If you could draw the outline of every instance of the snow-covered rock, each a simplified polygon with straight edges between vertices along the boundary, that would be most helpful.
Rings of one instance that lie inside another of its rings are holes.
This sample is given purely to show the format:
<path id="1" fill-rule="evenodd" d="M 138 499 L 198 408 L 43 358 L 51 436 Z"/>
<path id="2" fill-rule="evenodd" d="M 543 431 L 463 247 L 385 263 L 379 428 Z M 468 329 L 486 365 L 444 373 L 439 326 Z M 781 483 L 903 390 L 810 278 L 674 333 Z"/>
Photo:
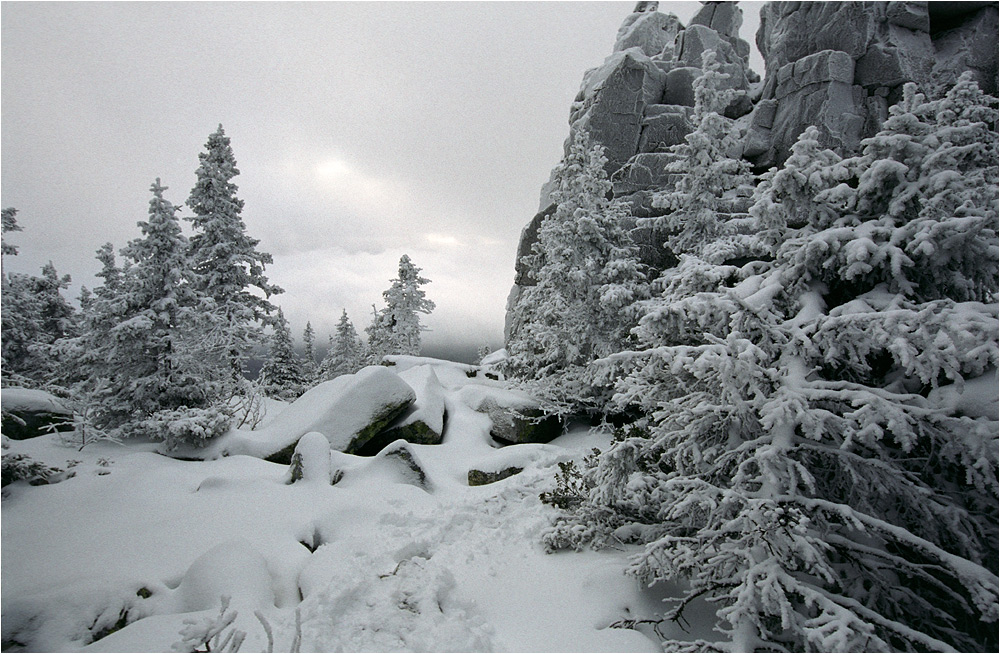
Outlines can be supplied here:
<path id="1" fill-rule="evenodd" d="M 52 431 L 73 431 L 73 413 L 57 397 L 40 390 L 11 387 L 3 389 L 0 393 L 0 403 L 3 409 L 2 431 L 6 437 L 16 440 L 33 438 Z"/>
<path id="2" fill-rule="evenodd" d="M 445 410 L 445 391 L 432 365 L 421 365 L 401 371 L 398 375 L 415 391 L 416 401 L 386 429 L 371 439 L 358 453 L 365 454 L 374 454 L 393 441 L 401 439 L 411 443 L 432 445 L 440 443 L 444 432 Z"/>
<path id="3" fill-rule="evenodd" d="M 246 541 L 236 540 L 219 544 L 202 555 L 191 564 L 177 590 L 180 610 L 184 612 L 202 611 L 219 607 L 222 596 L 235 597 L 238 605 L 253 608 L 274 607 L 275 599 L 271 577 L 267 569 L 267 564 L 263 556 Z"/>
<path id="4" fill-rule="evenodd" d="M 363 464 L 347 470 L 341 483 L 342 487 L 351 487 L 360 483 L 377 486 L 388 484 L 407 484 L 426 490 L 431 488 L 430 480 L 413 448 L 402 439 L 390 444 L 374 457 Z"/>
<path id="5" fill-rule="evenodd" d="M 321 432 L 309 432 L 302 437 L 297 444 L 289 466 L 288 483 L 294 483 L 298 481 L 317 482 L 329 484 L 332 479 L 330 442 Z"/>
<path id="6" fill-rule="evenodd" d="M 310 432 L 319 432 L 327 438 L 332 449 L 348 452 L 358 452 L 374 437 L 409 407 L 417 397 L 414 391 L 395 372 L 383 366 L 370 366 L 353 375 L 344 375 L 316 386 L 301 396 L 264 428 L 253 431 L 233 431 L 219 439 L 213 450 L 223 455 L 245 454 L 285 464 L 289 464 L 296 444 L 303 435 Z"/>
<path id="7" fill-rule="evenodd" d="M 471 386 L 464 389 L 461 394 L 462 400 L 470 407 L 488 415 L 492 423 L 490 434 L 494 439 L 505 444 L 536 443 L 547 443 L 562 434 L 562 426 L 558 417 L 545 415 L 536 400 L 527 394 L 519 391 L 481 386 Z"/>

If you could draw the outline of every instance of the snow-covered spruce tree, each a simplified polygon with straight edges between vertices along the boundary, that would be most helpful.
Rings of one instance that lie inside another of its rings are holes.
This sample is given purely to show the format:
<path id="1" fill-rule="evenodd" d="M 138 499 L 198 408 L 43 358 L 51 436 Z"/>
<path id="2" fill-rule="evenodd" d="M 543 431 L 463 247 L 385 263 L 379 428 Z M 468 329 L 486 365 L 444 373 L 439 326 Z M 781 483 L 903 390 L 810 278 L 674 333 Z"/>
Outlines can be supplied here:
<path id="1" fill-rule="evenodd" d="M 148 221 L 138 222 L 142 236 L 130 242 L 121 252 L 131 263 L 126 275 L 117 270 L 109 251 L 98 251 L 104 262 L 105 286 L 96 292 L 89 337 L 101 358 L 88 357 L 95 369 L 88 383 L 98 385 L 93 394 L 99 406 L 93 415 L 93 428 L 128 436 L 141 434 L 164 440 L 171 448 L 184 442 L 198 445 L 226 430 L 229 416 L 220 406 L 221 383 L 213 379 L 202 358 L 201 337 L 210 318 L 204 311 L 205 303 L 196 286 L 188 257 L 188 242 L 181 232 L 176 207 L 163 197 L 164 188 L 158 179 L 152 186 Z M 108 328 L 104 334 L 94 330 Z"/>
<path id="2" fill-rule="evenodd" d="M 347 314 L 345 308 L 337 325 L 335 337 L 331 336 L 330 345 L 319 369 L 319 381 L 327 381 L 345 374 L 352 374 L 363 368 L 365 356 L 364 346 Z"/>
<path id="3" fill-rule="evenodd" d="M 311 327 L 311 322 L 307 321 L 303 334 L 304 351 L 301 368 L 303 377 L 307 383 L 313 383 L 318 373 L 315 348 L 315 330 Z"/>
<path id="4" fill-rule="evenodd" d="M 60 276 L 51 262 L 43 266 L 41 277 L 25 274 L 3 274 L 0 316 L 0 335 L 4 383 L 37 387 L 51 382 L 61 367 L 52 345 L 60 339 L 73 336 L 78 331 L 78 316 L 76 310 L 61 294 L 71 283 L 70 275 Z"/>
<path id="5" fill-rule="evenodd" d="M 726 248 L 744 250 L 755 240 L 734 238 L 740 231 L 741 222 L 729 220 L 739 205 L 741 196 L 745 197 L 753 187 L 749 164 L 737 155 L 741 150 L 741 134 L 734 121 L 724 116 L 723 112 L 742 92 L 728 87 L 729 75 L 722 72 L 715 50 L 706 50 L 703 55 L 703 72 L 693 83 L 695 102 L 691 121 L 697 128 L 685 138 L 685 142 L 672 148 L 673 160 L 667 166 L 667 171 L 678 176 L 673 188 L 654 197 L 653 206 L 667 211 L 665 215 L 638 221 L 641 227 L 650 228 L 665 239 L 664 245 L 677 259 L 686 254 L 705 256 L 707 247 L 718 248 L 722 243 Z M 726 256 L 727 252 L 712 252 L 715 257 Z M 744 252 L 734 256 L 745 257 Z"/>
<path id="6" fill-rule="evenodd" d="M 420 325 L 419 313 L 428 314 L 434 310 L 436 303 L 426 298 L 426 293 L 421 287 L 431 281 L 419 275 L 421 269 L 414 265 L 408 255 L 403 254 L 399 260 L 398 276 L 391 280 L 391 287 L 382 293 L 386 304 L 384 308 L 375 312 L 371 325 L 367 328 L 369 357 L 371 363 L 379 363 L 385 355 L 419 355 L 421 340 L 420 334 L 427 329 Z"/>
<path id="7" fill-rule="evenodd" d="M 236 196 L 237 186 L 231 181 L 239 173 L 229 139 L 220 125 L 217 131 L 210 135 L 204 152 L 199 154 L 200 164 L 196 172 L 197 181 L 186 204 L 195 212 L 190 219 L 197 233 L 190 239 L 190 254 L 198 279 L 196 283 L 198 290 L 214 301 L 215 329 L 206 336 L 206 343 L 219 350 L 229 370 L 228 380 L 236 383 L 243 377 L 243 364 L 252 348 L 264 342 L 262 327 L 275 307 L 267 299 L 283 290 L 270 283 L 264 273 L 266 264 L 272 263 L 272 256 L 257 250 L 258 240 L 249 236 L 241 216 L 243 201 Z M 264 297 L 255 294 L 251 289 L 258 289 Z"/>
<path id="8" fill-rule="evenodd" d="M 2 209 L 0 214 L 2 234 L 13 231 L 22 231 L 22 227 L 18 225 L 16 217 L 17 209 L 12 207 Z M 17 247 L 8 243 L 4 240 L 0 240 L 0 255 L 17 255 L 18 251 Z"/>
<path id="9" fill-rule="evenodd" d="M 266 394 L 277 399 L 291 401 L 303 394 L 305 379 L 302 373 L 300 363 L 294 352 L 294 347 L 288 322 L 279 307 L 276 317 L 272 322 L 274 331 L 270 341 L 268 355 L 260 371 L 262 386 Z"/>
<path id="10" fill-rule="evenodd" d="M 607 161 L 601 145 L 589 146 L 586 132 L 576 133 L 568 153 L 554 172 L 555 188 L 551 197 L 557 206 L 555 212 L 541 223 L 531 254 L 524 258 L 535 284 L 524 289 L 513 308 L 518 329 L 508 338 L 505 371 L 546 403 L 549 409 L 560 413 L 602 411 L 607 400 L 606 388 L 595 385 L 589 363 L 624 348 L 633 317 L 628 308 L 645 293 L 646 280 L 636 247 L 627 230 L 629 211 L 623 203 L 609 198 L 612 186 L 603 167 Z"/>
<path id="11" fill-rule="evenodd" d="M 997 647 L 997 423 L 994 416 L 965 415 L 940 399 L 940 384 L 960 391 L 966 379 L 997 373 L 996 277 L 979 271 L 996 269 L 996 105 L 962 81 L 941 101 L 927 102 L 910 86 L 878 135 L 863 142 L 862 156 L 843 162 L 819 148 L 813 131 L 806 132 L 782 171 L 770 174 L 760 187 L 753 213 L 776 252 L 775 260 L 742 267 L 714 292 L 673 300 L 660 313 L 678 317 L 672 336 L 647 316 L 638 330 L 646 350 L 617 355 L 613 361 L 631 372 L 619 386 L 622 402 L 643 403 L 652 414 L 648 434 L 621 438 L 587 470 L 581 507 L 547 537 L 551 546 L 579 545 L 585 540 L 630 539 L 644 544 L 629 570 L 645 580 L 686 581 L 689 590 L 666 617 L 676 618 L 695 596 L 720 603 L 717 626 L 730 642 L 668 642 L 671 648 L 812 651 L 991 651 Z M 722 319 L 718 332 L 698 328 L 697 316 L 709 304 Z M 845 176 L 857 179 L 857 188 L 836 182 Z M 930 272 L 920 258 L 938 256 Z M 966 256 L 984 256 L 977 267 Z"/>

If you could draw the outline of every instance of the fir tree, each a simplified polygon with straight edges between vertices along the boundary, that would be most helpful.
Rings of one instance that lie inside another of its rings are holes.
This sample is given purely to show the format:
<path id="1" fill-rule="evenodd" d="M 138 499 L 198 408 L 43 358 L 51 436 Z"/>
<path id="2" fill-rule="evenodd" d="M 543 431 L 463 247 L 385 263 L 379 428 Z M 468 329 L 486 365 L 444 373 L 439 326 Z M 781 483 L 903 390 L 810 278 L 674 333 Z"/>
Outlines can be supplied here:
<path id="1" fill-rule="evenodd" d="M 420 351 L 421 333 L 427 329 L 420 325 L 419 314 L 429 314 L 435 307 L 435 303 L 425 297 L 425 292 L 421 287 L 431 281 L 419 275 L 421 269 L 415 266 L 405 253 L 400 259 L 397 278 L 391 280 L 391 287 L 382 293 L 387 306 L 380 311 L 376 311 L 371 325 L 366 329 L 369 339 L 369 352 L 373 363 L 378 363 L 385 355 L 418 355 Z"/>
<path id="2" fill-rule="evenodd" d="M 331 336 L 330 345 L 319 371 L 321 381 L 326 381 L 345 374 L 352 374 L 364 367 L 364 347 L 353 324 L 349 319 L 345 308 L 336 328 L 336 337 Z"/>
<path id="3" fill-rule="evenodd" d="M 225 428 L 225 412 L 212 407 L 218 402 L 221 388 L 205 368 L 201 338 L 205 328 L 204 301 L 193 282 L 196 278 L 189 265 L 187 240 L 182 234 L 176 214 L 177 208 L 163 197 L 164 188 L 157 179 L 152 186 L 148 221 L 138 223 L 142 236 L 130 242 L 121 252 L 132 263 L 126 275 L 118 269 L 108 246 L 99 250 L 105 284 L 97 293 L 91 318 L 91 339 L 108 339 L 94 344 L 99 359 L 90 358 L 91 364 L 98 366 L 90 380 L 103 385 L 94 393 L 101 407 L 94 417 L 94 427 L 130 435 L 144 430 L 174 446 L 180 441 L 177 425 L 197 414 L 197 419 L 211 422 L 210 433 L 196 436 L 195 441 L 202 441 Z M 96 331 L 107 326 L 106 337 Z"/>
<path id="4" fill-rule="evenodd" d="M 270 343 L 268 356 L 260 372 L 263 387 L 265 392 L 272 397 L 289 401 L 293 400 L 302 394 L 305 381 L 297 358 L 294 352 L 294 348 L 289 325 L 279 307 L 273 326 L 274 330 Z"/>
<path id="5" fill-rule="evenodd" d="M 16 217 L 17 209 L 12 207 L 2 209 L 2 234 L 13 231 L 22 231 L 22 229 L 17 223 Z M 18 251 L 17 247 L 10 244 L 5 241 L 0 241 L 0 254 L 5 255 L 17 255 Z"/>
<path id="6" fill-rule="evenodd" d="M 241 215 L 244 204 L 236 195 L 237 187 L 231 180 L 239 173 L 229 139 L 220 125 L 217 131 L 209 136 L 205 152 L 199 155 L 200 164 L 196 172 L 197 181 L 187 202 L 195 214 L 190 219 L 196 231 L 190 242 L 193 267 L 198 275 L 197 288 L 214 302 L 213 312 L 218 316 L 217 327 L 210 339 L 221 341 L 233 380 L 241 379 L 243 371 L 243 364 L 251 349 L 262 341 L 261 323 L 266 323 L 274 306 L 266 299 L 282 290 L 270 283 L 264 273 L 266 264 L 272 263 L 272 256 L 257 250 L 258 240 L 248 236 Z M 251 292 L 254 287 L 263 293 L 263 298 Z"/>
<path id="7" fill-rule="evenodd" d="M 815 132 L 807 131 L 784 168 L 765 179 L 753 212 L 775 261 L 764 258 L 740 266 L 703 266 L 694 284 L 675 278 L 636 332 L 644 349 L 615 355 L 606 362 L 626 369 L 618 401 L 643 406 L 649 413 L 648 432 L 636 429 L 594 460 L 584 475 L 578 510 L 547 537 L 553 547 L 629 536 L 643 545 L 629 570 L 648 582 L 685 580 L 688 590 L 665 617 L 677 619 L 695 596 L 719 603 L 718 627 L 732 643 L 667 643 L 672 648 L 817 651 L 989 650 L 997 645 L 997 464 L 994 419 L 964 415 L 935 402 L 934 388 L 994 372 L 997 365 L 996 278 L 978 272 L 995 265 L 997 187 L 976 188 L 976 180 L 995 179 L 997 138 L 994 105 L 963 81 L 942 101 L 928 102 L 908 86 L 880 133 L 862 143 L 862 156 L 844 162 L 815 143 Z M 921 270 L 911 255 L 936 257 L 936 271 Z M 977 134 L 978 145 L 949 133 Z M 974 181 L 967 189 L 949 170 Z M 857 189 L 836 181 L 854 177 Z"/>
<path id="8" fill-rule="evenodd" d="M 624 348 L 631 323 L 630 307 L 644 295 L 646 282 L 638 256 L 638 249 L 624 228 L 630 212 L 622 202 L 607 199 L 612 187 L 604 169 L 606 159 L 601 146 L 588 147 L 586 133 L 577 133 L 567 156 L 555 171 L 555 213 L 542 222 L 531 255 L 524 257 L 535 284 L 524 289 L 514 308 L 516 327 L 507 342 L 508 357 L 505 366 L 510 375 L 528 383 L 531 391 L 549 402 L 556 411 L 569 411 L 605 403 L 588 367 L 592 361 Z"/>
<path id="9" fill-rule="evenodd" d="M 315 349 L 315 332 L 308 320 L 303 333 L 304 350 L 302 368 L 302 374 L 307 381 L 313 381 L 316 377 L 318 369 L 317 367 Z"/>
<path id="10" fill-rule="evenodd" d="M 60 368 L 53 346 L 57 340 L 75 335 L 78 328 L 78 317 L 74 308 L 61 294 L 70 285 L 70 275 L 60 276 L 50 261 L 43 268 L 41 277 L 22 274 L 4 274 L 0 315 L 2 327 L 2 358 L 5 383 L 36 386 L 51 382 Z"/>

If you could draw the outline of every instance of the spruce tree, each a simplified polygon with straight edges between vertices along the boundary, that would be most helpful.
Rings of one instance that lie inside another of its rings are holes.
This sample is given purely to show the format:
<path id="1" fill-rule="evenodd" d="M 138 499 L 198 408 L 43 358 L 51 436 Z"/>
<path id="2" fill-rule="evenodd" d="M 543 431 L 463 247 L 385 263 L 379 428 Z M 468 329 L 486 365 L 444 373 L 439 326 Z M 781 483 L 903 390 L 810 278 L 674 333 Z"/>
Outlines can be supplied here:
<path id="1" fill-rule="evenodd" d="M 331 336 L 329 348 L 321 365 L 319 373 L 321 381 L 331 380 L 341 375 L 355 373 L 364 366 L 364 346 L 353 324 L 349 319 L 345 308 L 336 328 L 336 336 Z"/>
<path id="2" fill-rule="evenodd" d="M 186 204 L 195 212 L 190 219 L 196 232 L 190 241 L 190 256 L 198 278 L 196 283 L 198 290 L 214 301 L 217 329 L 209 335 L 213 342 L 218 341 L 228 365 L 232 382 L 242 378 L 244 362 L 252 348 L 263 341 L 261 324 L 269 322 L 269 314 L 276 308 L 266 299 L 282 290 L 270 283 L 264 273 L 266 264 L 272 263 L 272 256 L 256 249 L 259 241 L 248 236 L 241 214 L 244 204 L 236 195 L 238 188 L 231 180 L 239 173 L 229 139 L 220 125 L 217 131 L 210 135 L 204 152 L 199 154 L 200 164 L 196 172 L 197 181 Z M 261 291 L 264 297 L 254 294 L 252 287 Z"/>
<path id="3" fill-rule="evenodd" d="M 305 379 L 310 383 L 315 380 L 317 373 L 317 366 L 315 350 L 315 332 L 311 326 L 311 322 L 307 321 L 303 334 L 304 351 L 303 355 L 302 372 Z"/>
<path id="4" fill-rule="evenodd" d="M 142 236 L 130 242 L 121 252 L 131 263 L 125 274 L 116 267 L 108 245 L 99 250 L 105 284 L 96 292 L 91 315 L 89 341 L 99 359 L 87 354 L 91 364 L 97 366 L 90 381 L 103 384 L 94 394 L 100 406 L 93 418 L 95 428 L 127 436 L 144 433 L 167 442 L 169 447 L 187 441 L 199 444 L 224 430 L 229 421 L 225 410 L 217 406 L 222 388 L 206 367 L 201 337 L 206 327 L 203 298 L 198 291 L 188 257 L 188 242 L 181 232 L 176 207 L 163 197 L 164 188 L 157 179 L 152 186 L 148 221 L 138 222 Z"/>
<path id="5" fill-rule="evenodd" d="M 995 372 L 997 364 L 996 278 L 995 271 L 996 182 L 984 189 L 977 182 L 996 179 L 996 105 L 963 80 L 944 100 L 928 102 L 910 85 L 878 135 L 863 142 L 861 156 L 845 161 L 820 148 L 808 130 L 787 162 L 762 183 L 752 214 L 763 238 L 749 249 L 774 253 L 738 266 L 705 262 L 694 281 L 684 282 L 678 270 L 636 332 L 644 348 L 611 356 L 606 364 L 624 368 L 618 400 L 645 408 L 650 418 L 594 459 L 577 488 L 579 507 L 547 536 L 551 547 L 631 539 L 642 545 L 629 570 L 646 581 L 682 581 L 687 589 L 664 619 L 678 619 L 696 596 L 719 604 L 717 627 L 731 642 L 668 642 L 669 648 L 808 651 L 993 650 L 997 645 L 997 466 L 995 417 L 966 415 L 940 399 L 939 386 L 960 393 L 966 380 Z M 719 244 L 707 243 L 697 249 L 710 253 Z M 936 257 L 929 271 L 920 257 Z"/>
<path id="6" fill-rule="evenodd" d="M 2 234 L 13 231 L 22 231 L 22 229 L 18 224 L 16 219 L 17 209 L 12 207 L 2 209 Z M 0 240 L 0 254 L 5 255 L 17 255 L 18 251 L 17 247 L 10 244 L 4 240 Z"/>
<path id="7" fill-rule="evenodd" d="M 421 269 L 415 266 L 405 253 L 399 260 L 398 276 L 392 280 L 390 288 L 382 293 L 387 306 L 375 313 L 372 324 L 366 330 L 369 337 L 369 350 L 372 363 L 378 363 L 385 355 L 419 355 L 421 340 L 420 334 L 427 329 L 420 325 L 419 313 L 430 314 L 435 307 L 435 303 L 426 298 L 426 293 L 421 287 L 431 281 L 419 275 Z"/>
<path id="8" fill-rule="evenodd" d="M 535 284 L 524 289 L 513 309 L 517 326 L 508 340 L 507 373 L 527 383 L 530 391 L 547 401 L 554 410 L 567 412 L 602 405 L 605 401 L 588 364 L 623 348 L 634 317 L 629 308 L 645 294 L 646 281 L 638 256 L 638 250 L 625 228 L 630 212 L 622 202 L 608 199 L 612 186 L 604 169 L 606 158 L 600 145 L 589 147 L 586 132 L 578 132 L 568 154 L 554 172 L 556 212 L 542 222 L 531 255 L 524 258 Z"/>
<path id="9" fill-rule="evenodd" d="M 303 376 L 299 362 L 294 352 L 294 347 L 288 323 L 279 307 L 273 326 L 274 331 L 271 339 L 267 358 L 259 373 L 265 393 L 272 397 L 288 401 L 294 400 L 303 393 L 305 380 Z"/>

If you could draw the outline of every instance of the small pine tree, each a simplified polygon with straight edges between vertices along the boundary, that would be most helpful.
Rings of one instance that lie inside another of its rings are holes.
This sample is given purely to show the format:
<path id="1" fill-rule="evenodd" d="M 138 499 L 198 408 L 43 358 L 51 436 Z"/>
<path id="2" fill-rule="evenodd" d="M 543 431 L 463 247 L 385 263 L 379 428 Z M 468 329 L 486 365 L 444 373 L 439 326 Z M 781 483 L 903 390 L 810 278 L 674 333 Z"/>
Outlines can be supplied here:
<path id="1" fill-rule="evenodd" d="M 289 326 L 280 307 L 273 325 L 274 331 L 270 343 L 268 356 L 260 372 L 263 389 L 269 396 L 279 399 L 290 401 L 295 399 L 302 394 L 305 381 L 297 357 L 295 356 L 293 343 Z"/>
<path id="2" fill-rule="evenodd" d="M 420 325 L 419 313 L 428 314 L 434 310 L 436 303 L 426 298 L 425 292 L 421 287 L 431 281 L 419 275 L 421 269 L 415 266 L 405 253 L 400 260 L 397 278 L 391 280 L 391 287 L 382 293 L 387 306 L 380 311 L 376 311 L 371 325 L 366 329 L 369 343 L 369 356 L 372 363 L 379 363 L 385 355 L 419 355 L 421 340 L 420 334 L 427 329 Z"/>
<path id="3" fill-rule="evenodd" d="M 315 346 L 315 332 L 311 325 L 311 322 L 307 321 L 303 334 L 304 349 L 302 367 L 302 373 L 305 380 L 312 382 L 316 377 L 318 370 L 316 359 Z"/>
<path id="4" fill-rule="evenodd" d="M 268 322 L 269 315 L 275 308 L 267 298 L 283 291 L 269 282 L 264 273 L 266 264 L 272 263 L 272 256 L 257 250 L 258 240 L 249 236 L 240 214 L 245 204 L 236 196 L 237 186 L 231 181 L 239 173 L 229 139 L 220 125 L 217 131 L 210 135 L 204 153 L 199 154 L 200 164 L 196 172 L 197 181 L 187 202 L 195 214 L 190 220 L 196 231 L 190 242 L 190 254 L 197 277 L 197 288 L 215 303 L 210 309 L 217 317 L 216 329 L 205 337 L 220 347 L 230 370 L 229 379 L 234 382 L 242 378 L 244 362 L 253 347 L 263 342 L 262 324 Z M 264 298 L 252 292 L 251 287 L 262 291 Z"/>
<path id="5" fill-rule="evenodd" d="M 349 319 L 345 308 L 337 325 L 335 338 L 331 334 L 330 345 L 319 370 L 321 381 L 331 380 L 341 375 L 355 373 L 363 367 L 365 358 L 364 346 L 353 324 Z"/>

